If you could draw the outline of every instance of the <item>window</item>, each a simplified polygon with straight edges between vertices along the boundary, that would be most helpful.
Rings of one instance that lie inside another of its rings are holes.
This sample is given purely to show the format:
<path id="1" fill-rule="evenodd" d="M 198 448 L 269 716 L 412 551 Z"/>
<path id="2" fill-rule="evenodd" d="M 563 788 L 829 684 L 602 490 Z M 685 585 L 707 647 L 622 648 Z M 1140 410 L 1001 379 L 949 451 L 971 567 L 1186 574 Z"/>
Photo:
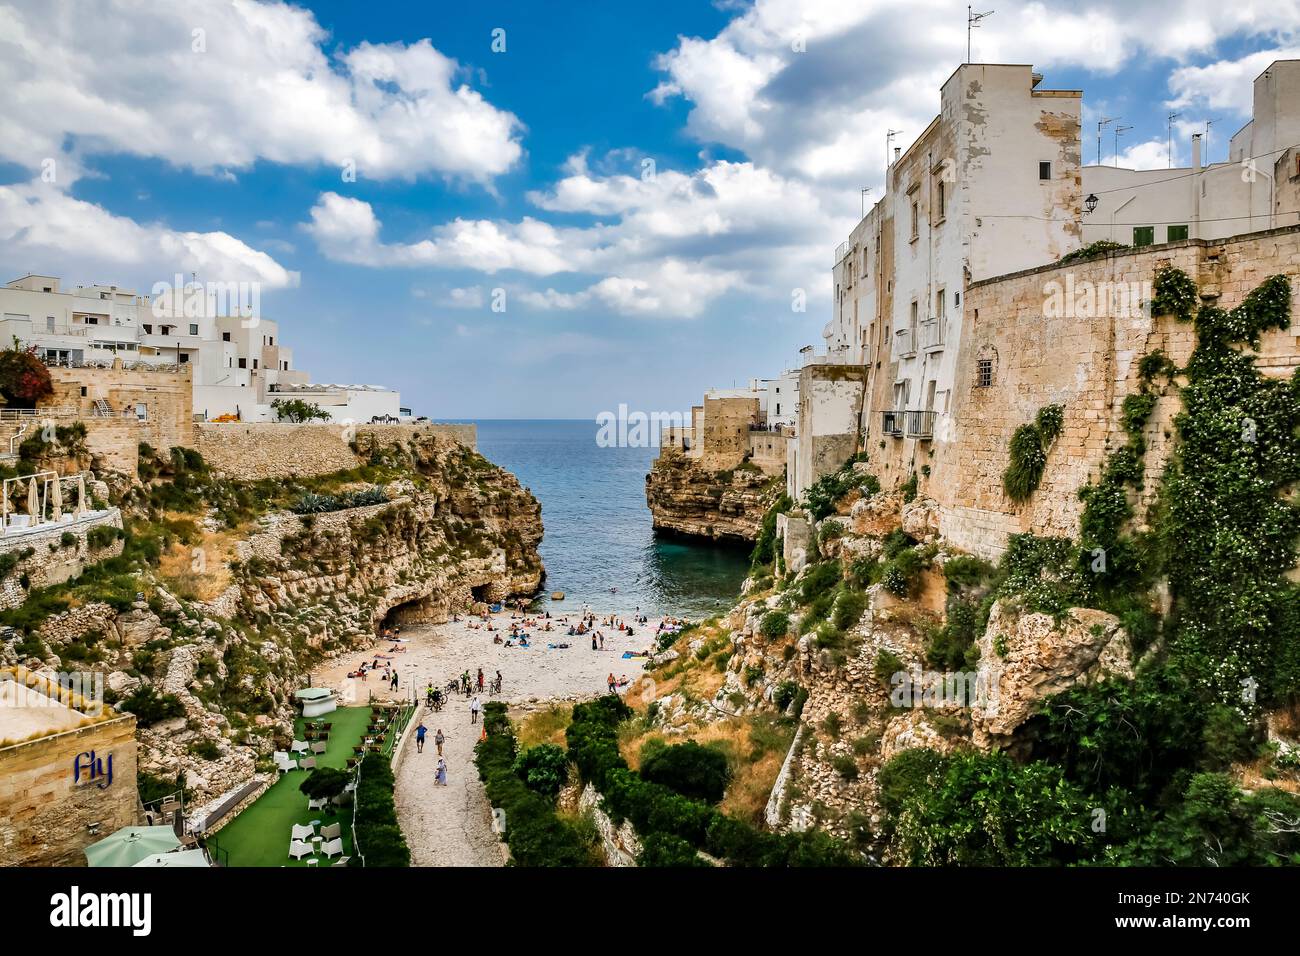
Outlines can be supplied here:
<path id="1" fill-rule="evenodd" d="M 781 407 L 779 402 L 777 403 L 776 404 L 776 415 L 780 416 L 781 412 Z"/>
<path id="2" fill-rule="evenodd" d="M 247 359 L 242 357 L 238 359 L 238 367 L 242 369 L 247 369 Z"/>
<path id="3" fill-rule="evenodd" d="M 954 293 L 954 306 L 960 306 L 961 302 L 961 294 L 959 290 Z"/>
<path id="4" fill-rule="evenodd" d="M 946 184 L 943 180 L 939 180 L 937 184 L 937 192 L 936 196 L 937 204 L 937 217 L 936 221 L 941 221 L 945 218 L 946 198 Z"/>
<path id="5" fill-rule="evenodd" d="M 935 317 L 942 320 L 946 314 L 946 290 L 942 288 L 937 290 L 935 298 Z"/>
<path id="6" fill-rule="evenodd" d="M 916 239 L 919 235 L 919 202 L 913 201 L 911 208 L 911 238 Z"/>
<path id="7" fill-rule="evenodd" d="M 80 397 L 87 397 L 88 393 L 87 386 L 80 386 Z"/>
<path id="8" fill-rule="evenodd" d="M 55 317 L 51 316 L 47 316 L 46 323 L 46 331 L 49 333 L 53 333 L 55 330 Z"/>
<path id="9" fill-rule="evenodd" d="M 253 368 L 256 369 L 259 367 L 259 360 L 257 359 L 253 359 Z"/>
<path id="10" fill-rule="evenodd" d="M 231 341 L 231 332 L 222 332 L 222 341 L 227 342 Z"/>
<path id="11" fill-rule="evenodd" d="M 144 333 L 149 335 L 153 335 L 153 328 L 152 324 L 143 324 L 142 327 Z"/>
<path id="12" fill-rule="evenodd" d="M 1154 244 L 1154 226 L 1136 226 L 1133 231 L 1133 245 L 1136 247 L 1148 246 Z"/>
<path id="13" fill-rule="evenodd" d="M 1189 230 L 1187 225 L 1170 225 L 1167 230 L 1167 241 L 1171 242 L 1178 241 L 1182 241 L 1188 239 Z"/>
<path id="14" fill-rule="evenodd" d="M 199 328 L 198 324 L 190 323 L 189 326 L 189 334 L 196 336 L 199 334 Z"/>
<path id="15" fill-rule="evenodd" d="M 1038 165 L 1039 167 L 1039 180 L 1049 180 L 1052 178 L 1050 162 L 1040 161 Z"/>
<path id="16" fill-rule="evenodd" d="M 178 364 L 185 364 L 189 362 L 190 358 L 189 354 L 183 352 L 178 354 Z"/>
<path id="17" fill-rule="evenodd" d="M 135 410 L 136 417 L 138 421 L 147 421 L 147 406 L 143 403 L 136 403 Z"/>
<path id="18" fill-rule="evenodd" d="M 990 358 L 979 358 L 977 364 L 976 387 L 991 387 L 993 382 L 993 360 Z"/>
<path id="19" fill-rule="evenodd" d="M 289 362 L 286 360 L 281 363 L 281 370 L 289 370 Z"/>
<path id="20" fill-rule="evenodd" d="M 89 325 L 98 325 L 98 317 L 94 316 L 84 316 L 84 324 Z"/>

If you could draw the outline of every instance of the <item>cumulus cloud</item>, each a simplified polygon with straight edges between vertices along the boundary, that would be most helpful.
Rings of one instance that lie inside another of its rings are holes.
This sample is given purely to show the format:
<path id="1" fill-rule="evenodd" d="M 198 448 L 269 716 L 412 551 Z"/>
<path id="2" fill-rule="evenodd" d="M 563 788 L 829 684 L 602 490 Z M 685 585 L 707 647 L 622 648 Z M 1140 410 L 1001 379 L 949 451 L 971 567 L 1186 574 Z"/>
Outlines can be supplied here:
<path id="1" fill-rule="evenodd" d="M 294 165 L 354 165 L 358 178 L 410 179 L 427 173 L 483 183 L 513 167 L 521 157 L 521 125 L 513 114 L 496 108 L 469 84 L 469 73 L 425 39 L 414 43 L 366 43 L 327 55 L 329 37 L 310 11 L 283 3 L 248 0 L 106 0 L 92 4 L 44 0 L 10 0 L 0 6 L 0 83 L 7 99 L 0 117 L 0 157 L 33 169 L 71 144 L 74 152 L 155 157 L 181 167 L 226 177 L 261 160 Z"/>
<path id="2" fill-rule="evenodd" d="M 39 262 L 41 271 L 81 272 L 91 268 L 102 268 L 113 277 L 125 272 L 142 282 L 170 281 L 174 274 L 196 272 L 205 281 L 255 281 L 270 289 L 298 286 L 299 274 L 284 267 L 269 255 L 224 232 L 181 231 L 159 223 L 139 223 L 39 182 L 0 187 L 0 258 L 14 268 L 27 268 L 23 263 Z"/>
<path id="3" fill-rule="evenodd" d="M 1253 96 L 1253 82 L 1274 60 L 1300 58 L 1300 45 L 1259 51 L 1236 59 L 1222 60 L 1200 66 L 1187 66 L 1175 70 L 1170 79 L 1171 98 L 1170 105 L 1174 107 L 1206 107 L 1213 110 L 1226 110 L 1242 117 L 1251 113 Z"/>

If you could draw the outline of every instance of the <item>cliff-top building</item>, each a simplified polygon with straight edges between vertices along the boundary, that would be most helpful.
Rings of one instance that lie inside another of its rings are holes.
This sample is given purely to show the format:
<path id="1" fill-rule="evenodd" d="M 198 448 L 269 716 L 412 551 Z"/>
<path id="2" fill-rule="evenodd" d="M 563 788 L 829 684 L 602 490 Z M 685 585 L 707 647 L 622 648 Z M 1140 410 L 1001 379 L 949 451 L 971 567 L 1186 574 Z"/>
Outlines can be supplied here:
<path id="1" fill-rule="evenodd" d="M 204 309 L 187 309 L 179 302 L 174 309 L 167 294 L 152 298 L 115 286 L 84 286 L 64 291 L 58 277 L 29 274 L 0 287 L 0 338 L 7 343 L 14 338 L 31 347 L 51 366 L 78 367 L 111 365 L 116 358 L 128 366 L 188 366 L 192 379 L 194 417 L 204 421 L 230 415 L 244 421 L 275 420 L 274 400 L 297 398 L 316 403 L 334 419 L 367 422 L 374 416 L 398 418 L 402 413 L 399 393 L 375 385 L 314 385 L 307 373 L 294 367 L 292 350 L 283 345 L 276 321 Z"/>

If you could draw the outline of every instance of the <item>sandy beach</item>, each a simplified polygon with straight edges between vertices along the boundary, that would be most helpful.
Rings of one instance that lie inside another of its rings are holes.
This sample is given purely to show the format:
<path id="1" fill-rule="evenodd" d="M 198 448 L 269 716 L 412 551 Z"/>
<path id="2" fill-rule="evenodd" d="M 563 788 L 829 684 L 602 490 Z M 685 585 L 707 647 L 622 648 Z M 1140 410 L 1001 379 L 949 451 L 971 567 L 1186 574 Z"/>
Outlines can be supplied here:
<path id="1" fill-rule="evenodd" d="M 601 623 L 607 615 L 597 614 L 595 630 L 604 635 L 604 650 L 591 650 L 591 634 L 569 636 L 567 631 L 581 616 L 581 602 L 562 615 L 552 611 L 551 631 L 542 630 L 546 619 L 507 610 L 489 616 L 495 631 L 488 631 L 483 618 L 462 616 L 459 621 L 403 628 L 398 642 L 377 640 L 371 648 L 340 655 L 312 674 L 314 686 L 334 687 L 347 700 L 364 703 L 371 698 L 403 699 L 414 691 L 422 698 L 429 681 L 439 688 L 468 669 L 472 678 L 481 666 L 488 682 L 499 669 L 503 677 L 503 692 L 497 698 L 484 693 L 480 701 L 501 700 L 513 706 L 567 698 L 584 698 L 606 692 L 608 674 L 634 681 L 643 671 L 644 658 L 623 658 L 624 652 L 651 649 L 661 618 L 651 617 L 645 625 L 633 624 L 634 608 L 617 616 L 633 627 L 632 635 Z M 401 824 L 416 866 L 499 866 L 503 863 L 490 819 L 490 810 L 472 761 L 481 726 L 471 724 L 468 697 L 456 695 L 438 712 L 421 711 L 429 734 L 422 754 L 410 736 L 397 763 L 396 801 Z M 440 728 L 446 737 L 447 786 L 434 785 L 437 754 L 432 738 Z M 534 624 L 527 628 L 530 648 L 493 643 L 494 635 L 508 640 L 512 623 L 522 625 L 526 619 Z M 365 661 L 374 662 L 378 656 L 381 667 L 364 681 L 346 677 Z M 383 680 L 382 667 L 396 668 L 400 684 L 395 692 Z M 569 648 L 549 646 L 568 642 Z"/>

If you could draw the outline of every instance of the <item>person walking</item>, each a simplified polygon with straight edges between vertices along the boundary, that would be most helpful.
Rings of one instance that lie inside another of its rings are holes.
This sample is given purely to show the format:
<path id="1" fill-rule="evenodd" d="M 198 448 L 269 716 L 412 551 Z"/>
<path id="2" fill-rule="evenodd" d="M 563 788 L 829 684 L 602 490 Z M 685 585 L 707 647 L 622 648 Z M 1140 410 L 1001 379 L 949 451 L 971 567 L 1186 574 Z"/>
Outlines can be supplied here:
<path id="1" fill-rule="evenodd" d="M 481 667 L 477 671 L 477 684 L 480 694 L 484 688 L 484 673 Z"/>
<path id="2" fill-rule="evenodd" d="M 435 780 L 435 785 L 447 786 L 447 766 L 444 758 L 439 757 L 437 765 Z"/>
<path id="3" fill-rule="evenodd" d="M 470 706 L 471 718 L 471 724 L 477 724 L 479 713 L 481 709 L 481 703 L 479 697 L 475 696 L 471 702 Z"/>
<path id="4" fill-rule="evenodd" d="M 391 681 L 391 691 L 397 691 L 399 682 L 398 674 L 395 669 L 392 674 Z"/>
<path id="5" fill-rule="evenodd" d="M 607 678 L 608 692 L 613 695 L 616 691 L 616 679 L 611 671 Z"/>
<path id="6" fill-rule="evenodd" d="M 434 740 L 439 758 L 443 757 L 443 748 L 445 741 L 445 737 L 442 730 L 438 728 L 435 734 Z"/>
<path id="7" fill-rule="evenodd" d="M 422 720 L 417 728 L 416 737 L 417 753 L 422 753 L 427 729 Z"/>

